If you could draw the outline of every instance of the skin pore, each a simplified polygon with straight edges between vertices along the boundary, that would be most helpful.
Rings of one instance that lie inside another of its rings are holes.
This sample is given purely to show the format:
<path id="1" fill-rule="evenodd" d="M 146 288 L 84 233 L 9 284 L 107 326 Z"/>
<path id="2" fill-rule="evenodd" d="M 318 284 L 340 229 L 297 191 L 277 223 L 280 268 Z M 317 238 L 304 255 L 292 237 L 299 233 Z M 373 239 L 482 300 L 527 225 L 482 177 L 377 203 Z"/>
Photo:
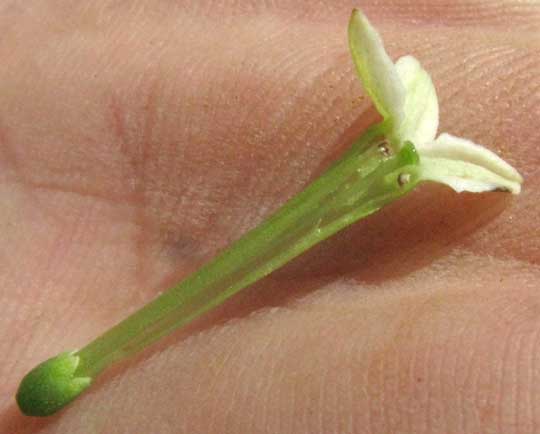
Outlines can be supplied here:
<path id="1" fill-rule="evenodd" d="M 37 362 L 66 349 L 80 346 L 192 271 L 260 221 L 329 165 L 376 118 L 355 77 L 346 44 L 346 22 L 353 4 L 335 1 L 332 6 L 305 6 L 298 2 L 230 4 L 200 1 L 195 4 L 100 2 L 78 8 L 67 2 L 4 3 L 0 9 L 3 30 L 0 105 L 0 190 L 3 206 L 0 225 L 2 327 L 0 377 L 0 432 L 99 432 L 317 432 L 512 433 L 534 432 L 540 426 L 538 337 L 540 236 L 536 225 L 539 97 L 538 60 L 539 8 L 531 3 L 389 2 L 387 6 L 361 5 L 382 33 L 391 55 L 414 54 L 432 75 L 440 97 L 442 130 L 449 130 L 488 146 L 520 170 L 526 179 L 522 196 L 456 194 L 442 187 L 425 185 L 412 195 L 329 240 L 201 320 L 101 378 L 92 391 L 56 417 L 38 422 L 19 416 L 12 399 L 20 377 Z"/>

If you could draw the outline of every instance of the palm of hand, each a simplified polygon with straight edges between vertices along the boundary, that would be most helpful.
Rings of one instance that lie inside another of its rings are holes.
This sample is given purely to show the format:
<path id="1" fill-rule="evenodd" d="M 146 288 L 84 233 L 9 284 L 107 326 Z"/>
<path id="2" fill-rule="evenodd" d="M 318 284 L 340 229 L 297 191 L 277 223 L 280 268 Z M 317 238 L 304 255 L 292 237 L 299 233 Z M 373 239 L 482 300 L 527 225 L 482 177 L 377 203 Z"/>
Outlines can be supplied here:
<path id="1" fill-rule="evenodd" d="M 141 6 L 129 8 L 104 4 L 80 12 L 46 5 L 5 7 L 0 18 L 6 31 L 0 46 L 3 53 L 0 133 L 2 211 L 0 241 L 2 259 L 3 351 L 0 431 L 25 433 L 40 427 L 15 416 L 10 402 L 20 376 L 35 363 L 62 350 L 80 346 L 193 269 L 258 222 L 312 178 L 373 120 L 367 99 L 353 98 L 361 94 L 347 53 L 344 31 L 349 4 L 328 12 L 291 6 L 273 10 L 242 11 L 199 4 L 198 9 Z M 540 244 L 534 218 L 538 198 L 537 171 L 538 67 L 538 8 L 510 10 L 511 32 L 484 5 L 477 26 L 468 26 L 460 6 L 411 16 L 403 6 L 380 13 L 381 27 L 393 55 L 414 53 L 432 74 L 441 98 L 441 119 L 457 133 L 488 145 L 514 164 L 527 178 L 523 194 L 513 201 L 499 195 L 459 196 L 438 187 L 427 187 L 325 243 L 184 332 L 180 332 L 128 367 L 122 366 L 66 412 L 50 421 L 44 432 L 86 432 L 90 424 L 96 431 L 143 432 L 490 432 L 533 432 L 540 422 L 534 402 L 539 378 L 535 350 L 540 300 L 536 293 Z M 451 26 L 436 26 L 439 12 Z M 195 329 L 204 331 L 185 340 Z"/>

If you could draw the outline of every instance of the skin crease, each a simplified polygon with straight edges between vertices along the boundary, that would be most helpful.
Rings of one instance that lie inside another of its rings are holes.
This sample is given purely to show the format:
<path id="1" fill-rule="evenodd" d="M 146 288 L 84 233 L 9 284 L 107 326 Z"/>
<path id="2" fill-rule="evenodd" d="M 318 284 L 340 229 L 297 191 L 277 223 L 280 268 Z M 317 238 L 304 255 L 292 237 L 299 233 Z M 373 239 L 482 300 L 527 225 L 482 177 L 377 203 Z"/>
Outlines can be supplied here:
<path id="1" fill-rule="evenodd" d="M 42 421 L 21 416 L 12 401 L 20 378 L 35 364 L 59 352 L 81 346 L 192 271 L 259 222 L 326 168 L 376 117 L 355 76 L 346 43 L 346 25 L 353 3 L 279 1 L 99 2 L 0 2 L 0 198 L 0 307 L 0 433 L 415 433 L 531 433 L 540 432 L 540 232 L 537 221 L 539 194 L 540 8 L 536 2 L 423 1 L 362 2 L 361 7 L 380 31 L 393 58 L 410 52 L 432 73 L 441 104 L 441 129 L 488 146 L 517 167 L 526 180 L 521 196 L 456 194 L 441 186 L 424 185 L 409 196 L 332 238 L 187 328 L 174 334 L 133 360 L 109 370 L 88 393 L 57 415 Z"/>

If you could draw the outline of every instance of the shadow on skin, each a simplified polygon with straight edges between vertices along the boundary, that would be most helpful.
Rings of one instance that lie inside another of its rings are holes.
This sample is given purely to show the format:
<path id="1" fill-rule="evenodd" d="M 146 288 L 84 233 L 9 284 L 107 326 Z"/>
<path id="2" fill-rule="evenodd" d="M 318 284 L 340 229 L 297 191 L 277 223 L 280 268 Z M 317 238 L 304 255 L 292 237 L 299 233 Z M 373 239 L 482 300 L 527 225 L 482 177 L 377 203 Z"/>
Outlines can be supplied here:
<path id="1" fill-rule="evenodd" d="M 30 417 L 22 415 L 15 402 L 0 413 L 0 433 L 5 434 L 24 434 L 32 432 L 38 432 L 40 431 L 52 423 L 59 417 L 61 413 L 57 415 L 47 418 Z"/>
<path id="2" fill-rule="evenodd" d="M 383 209 L 375 216 L 369 217 L 337 234 L 334 238 L 323 242 L 299 258 L 275 273 L 275 279 L 289 275 L 294 275 L 298 278 L 337 277 L 347 275 L 355 279 L 360 283 L 381 283 L 387 280 L 405 276 L 430 264 L 467 240 L 473 233 L 489 223 L 503 212 L 509 205 L 512 198 L 505 194 L 476 195 L 467 193 L 457 194 L 446 188 L 425 183 L 409 195 Z"/>

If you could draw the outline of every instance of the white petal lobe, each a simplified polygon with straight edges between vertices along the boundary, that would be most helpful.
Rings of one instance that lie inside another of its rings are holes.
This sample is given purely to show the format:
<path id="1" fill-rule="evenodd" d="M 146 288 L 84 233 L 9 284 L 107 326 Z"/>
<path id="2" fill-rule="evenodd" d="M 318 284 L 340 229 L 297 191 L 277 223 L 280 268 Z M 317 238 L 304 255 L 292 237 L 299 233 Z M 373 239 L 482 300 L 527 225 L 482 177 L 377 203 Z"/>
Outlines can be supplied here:
<path id="1" fill-rule="evenodd" d="M 453 160 L 442 158 L 434 158 L 421 156 L 420 165 L 420 179 L 427 181 L 431 181 L 441 183 L 449 186 L 458 192 L 468 191 L 476 193 L 490 191 L 508 191 L 514 194 L 519 194 L 521 189 L 520 183 L 501 176 L 483 167 L 468 162 Z"/>
<path id="2" fill-rule="evenodd" d="M 366 91 L 372 99 L 377 109 L 384 119 L 390 121 L 392 125 L 400 125 L 403 117 L 403 106 L 405 98 L 405 91 L 397 72 L 395 66 L 385 50 L 380 36 L 362 12 L 356 9 L 352 13 L 349 24 L 348 33 L 350 49 L 359 76 Z"/>
<path id="3" fill-rule="evenodd" d="M 421 156 L 459 160 L 483 167 L 488 170 L 501 177 L 517 183 L 522 183 L 523 179 L 517 170 L 490 150 L 469 140 L 451 135 L 447 133 L 443 133 L 433 142 L 424 143 L 418 142 L 417 149 Z"/>
<path id="4" fill-rule="evenodd" d="M 437 132 L 439 121 L 439 106 L 435 88 L 429 75 L 422 67 L 416 58 L 410 56 L 403 56 L 396 63 L 396 70 L 405 89 L 406 96 L 404 106 L 404 115 L 402 123 L 398 126 L 397 135 L 402 142 L 408 140 L 416 144 L 422 143 L 434 140 Z"/>

